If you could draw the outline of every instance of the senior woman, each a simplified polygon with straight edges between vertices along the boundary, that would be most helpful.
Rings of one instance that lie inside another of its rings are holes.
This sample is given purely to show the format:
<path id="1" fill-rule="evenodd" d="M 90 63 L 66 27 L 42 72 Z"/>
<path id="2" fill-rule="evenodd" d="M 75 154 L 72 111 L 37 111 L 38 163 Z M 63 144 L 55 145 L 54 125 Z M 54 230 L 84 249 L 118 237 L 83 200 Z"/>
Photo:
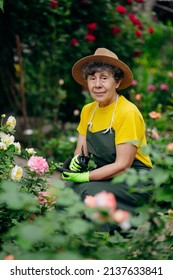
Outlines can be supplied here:
<path id="1" fill-rule="evenodd" d="M 115 195 L 117 203 L 117 208 L 134 213 L 137 207 L 147 200 L 150 195 L 145 190 L 145 186 L 142 182 L 138 181 L 138 187 L 142 188 L 142 191 L 131 192 L 126 182 L 113 184 L 111 179 L 130 168 L 150 170 L 152 165 L 149 155 L 144 152 L 144 148 L 147 144 L 145 134 L 146 128 L 143 117 L 136 106 L 120 94 L 120 90 L 127 88 L 132 84 L 133 74 L 127 65 L 119 59 L 116 54 L 105 48 L 98 48 L 93 55 L 87 56 L 76 62 L 72 69 L 72 73 L 74 80 L 84 87 L 88 88 L 90 95 L 94 101 L 84 106 L 81 113 L 80 122 L 78 126 L 78 139 L 76 149 L 73 157 L 69 165 L 69 171 L 63 168 L 62 180 L 72 181 L 71 187 L 79 194 L 83 201 L 87 195 L 94 195 L 104 190 Z M 94 169 L 90 170 L 81 168 L 79 156 L 83 147 L 85 155 L 92 156 L 96 166 Z"/>

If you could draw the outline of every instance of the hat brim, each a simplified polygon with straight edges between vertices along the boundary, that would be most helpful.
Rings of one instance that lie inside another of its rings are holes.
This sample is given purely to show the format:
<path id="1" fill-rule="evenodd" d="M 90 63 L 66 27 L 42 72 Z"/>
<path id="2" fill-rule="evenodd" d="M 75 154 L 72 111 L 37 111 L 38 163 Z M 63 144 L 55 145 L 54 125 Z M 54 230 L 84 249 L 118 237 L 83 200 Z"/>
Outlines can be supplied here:
<path id="1" fill-rule="evenodd" d="M 118 89 L 116 90 L 121 90 L 126 88 L 130 86 L 132 83 L 133 79 L 133 75 L 129 67 L 123 62 L 121 60 L 106 56 L 100 55 L 89 55 L 91 56 L 87 56 L 81 59 L 75 63 L 72 69 L 72 75 L 75 81 L 81 85 L 87 88 L 87 82 L 85 78 L 83 76 L 83 67 L 86 63 L 91 62 L 101 62 L 109 64 L 121 69 L 123 71 L 124 75 L 122 79 L 122 81 Z"/>

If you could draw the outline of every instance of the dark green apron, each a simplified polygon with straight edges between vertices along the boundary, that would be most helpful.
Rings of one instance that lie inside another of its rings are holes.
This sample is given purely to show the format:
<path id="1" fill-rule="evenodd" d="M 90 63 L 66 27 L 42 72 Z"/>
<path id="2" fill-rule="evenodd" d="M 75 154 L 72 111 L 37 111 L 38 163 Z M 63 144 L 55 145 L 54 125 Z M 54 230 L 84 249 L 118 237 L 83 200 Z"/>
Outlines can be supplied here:
<path id="1" fill-rule="evenodd" d="M 115 196 L 117 201 L 117 209 L 123 209 L 130 212 L 134 213 L 136 208 L 137 207 L 142 205 L 150 197 L 149 193 L 145 191 L 146 185 L 139 181 L 138 183 L 138 187 L 142 188 L 142 192 L 138 193 L 139 192 L 131 192 L 129 187 L 125 182 L 123 183 L 113 184 L 111 179 L 107 180 L 97 181 L 92 181 L 84 183 L 76 183 L 72 185 L 73 189 L 80 195 L 83 201 L 87 195 L 94 195 L 102 191 L 112 192 Z M 88 128 L 87 133 L 87 145 L 89 153 L 93 155 L 93 158 L 97 168 L 101 167 L 108 164 L 115 162 L 116 156 L 115 137 L 115 133 L 113 129 L 109 129 L 93 133 Z M 151 169 L 138 160 L 134 160 L 132 167 L 137 170 L 144 169 L 150 170 Z M 152 185 L 150 182 L 148 184 Z"/>

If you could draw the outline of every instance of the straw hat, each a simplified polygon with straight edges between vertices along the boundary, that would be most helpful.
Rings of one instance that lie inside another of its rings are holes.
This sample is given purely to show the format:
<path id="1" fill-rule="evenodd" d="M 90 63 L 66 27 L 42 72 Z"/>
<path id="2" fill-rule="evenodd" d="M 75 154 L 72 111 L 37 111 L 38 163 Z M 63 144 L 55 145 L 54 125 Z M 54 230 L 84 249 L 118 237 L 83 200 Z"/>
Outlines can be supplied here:
<path id="1" fill-rule="evenodd" d="M 129 67 L 124 63 L 120 60 L 118 58 L 116 54 L 105 48 L 99 48 L 95 51 L 94 55 L 87 56 L 77 61 L 74 65 L 72 69 L 72 75 L 76 82 L 85 87 L 87 87 L 87 82 L 83 76 L 83 67 L 86 63 L 90 62 L 94 62 L 94 61 L 98 62 L 102 62 L 107 63 L 121 69 L 123 71 L 124 75 L 121 83 L 118 89 L 119 90 L 121 90 L 126 88 L 132 84 L 133 79 L 133 75 Z"/>

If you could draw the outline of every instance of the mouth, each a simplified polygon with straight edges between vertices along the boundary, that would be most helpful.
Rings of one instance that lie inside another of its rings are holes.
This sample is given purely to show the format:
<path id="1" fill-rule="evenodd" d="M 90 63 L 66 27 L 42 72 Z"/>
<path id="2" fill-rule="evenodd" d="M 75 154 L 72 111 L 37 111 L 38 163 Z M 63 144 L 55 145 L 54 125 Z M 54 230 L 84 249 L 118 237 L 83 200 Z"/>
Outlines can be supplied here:
<path id="1" fill-rule="evenodd" d="M 99 96 L 104 94 L 104 92 L 94 92 L 94 94 Z"/>

